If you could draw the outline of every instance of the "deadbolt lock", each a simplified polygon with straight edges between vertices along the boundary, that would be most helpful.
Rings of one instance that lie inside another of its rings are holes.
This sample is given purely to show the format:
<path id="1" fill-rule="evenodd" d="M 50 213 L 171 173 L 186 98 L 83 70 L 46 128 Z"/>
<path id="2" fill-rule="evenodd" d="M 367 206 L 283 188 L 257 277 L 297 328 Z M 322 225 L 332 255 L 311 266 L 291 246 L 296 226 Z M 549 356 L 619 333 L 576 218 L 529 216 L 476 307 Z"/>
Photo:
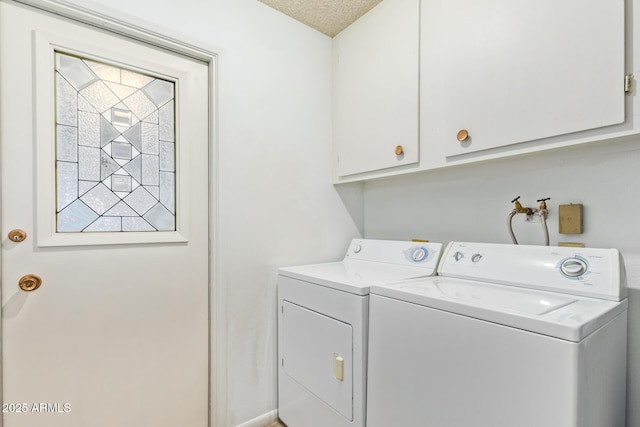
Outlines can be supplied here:
<path id="1" fill-rule="evenodd" d="M 20 278 L 19 282 L 19 286 L 21 290 L 28 292 L 36 290 L 42 285 L 42 280 L 39 276 L 32 274 L 28 274 Z"/>

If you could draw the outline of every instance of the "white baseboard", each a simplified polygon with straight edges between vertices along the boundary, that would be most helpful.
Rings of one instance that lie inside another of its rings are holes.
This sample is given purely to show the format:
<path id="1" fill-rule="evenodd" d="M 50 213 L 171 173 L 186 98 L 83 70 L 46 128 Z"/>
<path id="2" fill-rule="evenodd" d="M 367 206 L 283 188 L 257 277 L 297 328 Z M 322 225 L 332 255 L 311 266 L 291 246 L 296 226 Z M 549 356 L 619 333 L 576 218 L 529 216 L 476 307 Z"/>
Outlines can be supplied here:
<path id="1" fill-rule="evenodd" d="M 236 426 L 237 427 L 264 427 L 271 422 L 277 420 L 277 410 L 274 410 L 267 413 L 246 422 Z"/>

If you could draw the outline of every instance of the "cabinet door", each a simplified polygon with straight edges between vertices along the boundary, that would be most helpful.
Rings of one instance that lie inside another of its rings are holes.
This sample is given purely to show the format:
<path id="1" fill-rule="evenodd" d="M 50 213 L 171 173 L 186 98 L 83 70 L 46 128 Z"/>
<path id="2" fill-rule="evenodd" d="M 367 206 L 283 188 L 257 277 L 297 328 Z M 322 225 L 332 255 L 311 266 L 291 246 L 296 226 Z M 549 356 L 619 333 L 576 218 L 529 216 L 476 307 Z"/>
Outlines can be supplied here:
<path id="1" fill-rule="evenodd" d="M 444 143 L 446 156 L 462 154 L 622 123 L 624 119 L 624 0 L 434 0 L 441 2 L 443 23 Z M 461 129 L 467 130 L 469 137 L 460 143 L 456 136 Z"/>
<path id="2" fill-rule="evenodd" d="M 333 127 L 335 164 L 338 177 L 404 165 L 418 162 L 419 13 L 420 5 L 419 0 L 385 0 L 334 38 L 334 113 Z M 397 145 L 402 147 L 402 154 L 396 155 Z"/>

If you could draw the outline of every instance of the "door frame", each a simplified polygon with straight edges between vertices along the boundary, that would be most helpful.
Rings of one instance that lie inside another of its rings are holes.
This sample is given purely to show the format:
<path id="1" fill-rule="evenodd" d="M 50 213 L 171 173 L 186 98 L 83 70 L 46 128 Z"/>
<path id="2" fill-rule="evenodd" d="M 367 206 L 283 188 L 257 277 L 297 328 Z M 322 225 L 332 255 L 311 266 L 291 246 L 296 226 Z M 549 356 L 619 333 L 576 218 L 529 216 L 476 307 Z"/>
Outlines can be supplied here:
<path id="1" fill-rule="evenodd" d="M 219 151 L 219 115 L 218 111 L 219 99 L 219 64 L 221 48 L 207 46 L 203 46 L 201 42 L 186 42 L 183 37 L 172 30 L 144 21 L 142 25 L 132 24 L 141 20 L 109 8 L 95 5 L 91 9 L 69 3 L 63 0 L 0 0 L 17 3 L 47 12 L 87 25 L 91 26 L 201 61 L 207 65 L 209 78 L 208 150 L 209 154 L 209 204 L 208 208 L 209 226 L 209 276 L 208 281 L 209 297 L 208 301 L 209 321 L 208 329 L 209 367 L 209 426 L 225 426 L 227 418 L 225 389 L 227 364 L 225 346 L 217 344 L 226 342 L 226 325 L 225 292 L 215 284 L 221 283 L 221 274 L 218 237 L 220 228 L 218 195 Z M 0 350 L 0 385 L 3 380 L 1 359 L 2 355 Z M 2 261 L 0 257 L 0 272 L 2 268 Z M 0 427 L 4 424 L 0 417 Z M 0 328 L 3 321 L 0 315 Z"/>

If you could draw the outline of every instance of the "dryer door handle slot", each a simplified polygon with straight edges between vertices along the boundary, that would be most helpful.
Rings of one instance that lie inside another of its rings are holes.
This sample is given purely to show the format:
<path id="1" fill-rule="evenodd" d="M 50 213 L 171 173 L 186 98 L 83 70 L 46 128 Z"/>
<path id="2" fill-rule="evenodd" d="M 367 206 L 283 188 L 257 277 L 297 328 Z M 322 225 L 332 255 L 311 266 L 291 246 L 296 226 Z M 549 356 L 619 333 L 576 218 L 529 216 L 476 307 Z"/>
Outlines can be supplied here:
<path id="1" fill-rule="evenodd" d="M 344 358 L 338 354 L 334 353 L 333 356 L 333 373 L 335 378 L 340 381 L 344 381 Z"/>

